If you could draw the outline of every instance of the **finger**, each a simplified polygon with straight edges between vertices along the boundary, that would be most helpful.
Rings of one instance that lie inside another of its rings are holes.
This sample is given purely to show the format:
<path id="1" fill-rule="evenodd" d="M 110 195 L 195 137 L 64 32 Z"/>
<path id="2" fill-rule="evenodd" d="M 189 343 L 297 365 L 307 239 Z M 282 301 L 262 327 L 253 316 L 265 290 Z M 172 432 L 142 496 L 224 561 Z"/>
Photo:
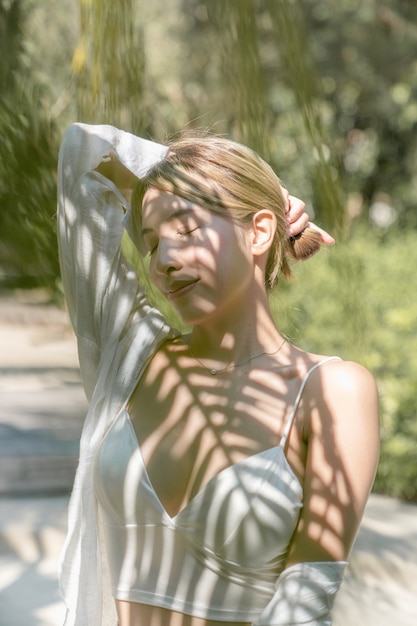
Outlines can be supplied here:
<path id="1" fill-rule="evenodd" d="M 331 245 L 335 244 L 335 239 L 326 231 L 315 224 L 311 222 L 308 222 L 308 227 L 313 229 L 320 233 L 321 239 L 323 243 L 327 245 Z"/>
<path id="2" fill-rule="evenodd" d="M 308 214 L 304 212 L 298 217 L 290 223 L 287 222 L 287 234 L 289 237 L 293 237 L 301 233 L 307 226 L 309 222 L 309 218 Z"/>
<path id="3" fill-rule="evenodd" d="M 305 202 L 297 197 L 293 196 L 289 194 L 288 197 L 288 203 L 286 212 L 293 216 L 295 219 L 301 215 L 305 210 L 306 206 Z"/>
<path id="4" fill-rule="evenodd" d="M 315 230 L 320 234 L 322 243 L 328 245 L 332 245 L 336 242 L 329 233 L 312 222 L 308 221 L 311 220 L 305 210 L 306 205 L 302 200 L 294 196 L 288 195 L 288 203 L 286 212 L 287 230 L 288 236 L 295 236 L 302 232 L 307 226 Z"/>
<path id="5" fill-rule="evenodd" d="M 300 199 L 296 197 L 289 195 L 288 198 L 288 207 L 286 212 L 287 230 L 289 235 L 292 236 L 299 234 L 306 226 L 309 220 L 309 217 L 305 210 L 306 206 L 304 202 Z"/>
<path id="6" fill-rule="evenodd" d="M 281 184 L 281 189 L 282 195 L 284 199 L 285 209 L 285 214 L 287 214 L 290 208 L 289 193 L 287 189 Z"/>

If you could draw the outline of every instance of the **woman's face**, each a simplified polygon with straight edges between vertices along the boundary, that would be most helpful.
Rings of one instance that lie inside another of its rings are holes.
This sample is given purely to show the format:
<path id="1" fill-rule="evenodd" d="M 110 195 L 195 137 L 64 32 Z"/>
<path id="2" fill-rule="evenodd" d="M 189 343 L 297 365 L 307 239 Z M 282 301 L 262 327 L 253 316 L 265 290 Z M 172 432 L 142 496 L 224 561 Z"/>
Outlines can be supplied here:
<path id="1" fill-rule="evenodd" d="M 223 216 L 212 212 L 206 208 L 169 193 L 150 188 L 145 194 L 142 206 L 142 236 L 146 248 L 150 253 L 150 276 L 153 283 L 173 305 L 185 323 L 191 325 L 211 323 L 224 317 L 238 313 L 244 303 L 248 286 L 253 279 L 253 261 L 249 241 L 249 230 L 233 222 L 227 215 Z"/>

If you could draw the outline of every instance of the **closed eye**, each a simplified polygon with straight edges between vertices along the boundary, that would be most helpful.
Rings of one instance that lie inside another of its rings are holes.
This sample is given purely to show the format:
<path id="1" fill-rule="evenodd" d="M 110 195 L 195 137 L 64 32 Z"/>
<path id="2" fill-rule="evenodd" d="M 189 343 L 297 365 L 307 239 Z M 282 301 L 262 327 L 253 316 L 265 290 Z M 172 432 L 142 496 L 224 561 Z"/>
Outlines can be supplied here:
<path id="1" fill-rule="evenodd" d="M 178 235 L 185 238 L 193 233 L 197 230 L 198 230 L 199 226 L 198 226 L 191 229 L 184 231 L 178 231 Z"/>
<path id="2" fill-rule="evenodd" d="M 159 243 L 159 238 L 155 238 L 153 233 L 150 231 L 144 233 L 144 241 L 147 248 L 150 256 L 157 250 Z M 182 240 L 185 240 L 189 237 L 195 232 L 200 229 L 200 225 L 193 225 L 192 227 L 188 227 L 182 224 L 182 227 L 177 229 L 176 236 Z"/>

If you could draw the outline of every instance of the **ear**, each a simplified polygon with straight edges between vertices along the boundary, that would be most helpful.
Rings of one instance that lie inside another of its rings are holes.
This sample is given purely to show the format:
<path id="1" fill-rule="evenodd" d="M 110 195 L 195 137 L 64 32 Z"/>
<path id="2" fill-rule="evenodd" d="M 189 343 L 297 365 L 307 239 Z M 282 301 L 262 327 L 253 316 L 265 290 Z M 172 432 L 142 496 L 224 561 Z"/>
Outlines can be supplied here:
<path id="1" fill-rule="evenodd" d="M 260 256 L 268 252 L 273 242 L 276 230 L 276 217 L 273 212 L 267 209 L 261 209 L 253 216 L 252 221 L 251 246 L 253 256 Z"/>

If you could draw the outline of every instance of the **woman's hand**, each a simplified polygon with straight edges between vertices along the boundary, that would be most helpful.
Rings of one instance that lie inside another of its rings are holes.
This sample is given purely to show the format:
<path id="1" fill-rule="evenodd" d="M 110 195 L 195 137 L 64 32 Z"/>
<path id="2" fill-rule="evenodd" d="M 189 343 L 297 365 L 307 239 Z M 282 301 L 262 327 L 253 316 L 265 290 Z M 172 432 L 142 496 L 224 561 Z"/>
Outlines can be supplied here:
<path id="1" fill-rule="evenodd" d="M 133 188 L 138 180 L 136 176 L 119 161 L 115 152 L 111 150 L 108 156 L 97 166 L 96 170 L 114 183 L 119 190 L 129 190 Z"/>
<path id="2" fill-rule="evenodd" d="M 328 233 L 310 221 L 308 215 L 305 210 L 306 206 L 304 202 L 298 198 L 290 195 L 287 190 L 283 188 L 284 195 L 286 202 L 286 209 L 287 231 L 289 237 L 294 237 L 302 232 L 306 228 L 308 227 L 313 229 L 320 233 L 322 244 L 333 245 L 335 242 L 334 238 Z"/>

